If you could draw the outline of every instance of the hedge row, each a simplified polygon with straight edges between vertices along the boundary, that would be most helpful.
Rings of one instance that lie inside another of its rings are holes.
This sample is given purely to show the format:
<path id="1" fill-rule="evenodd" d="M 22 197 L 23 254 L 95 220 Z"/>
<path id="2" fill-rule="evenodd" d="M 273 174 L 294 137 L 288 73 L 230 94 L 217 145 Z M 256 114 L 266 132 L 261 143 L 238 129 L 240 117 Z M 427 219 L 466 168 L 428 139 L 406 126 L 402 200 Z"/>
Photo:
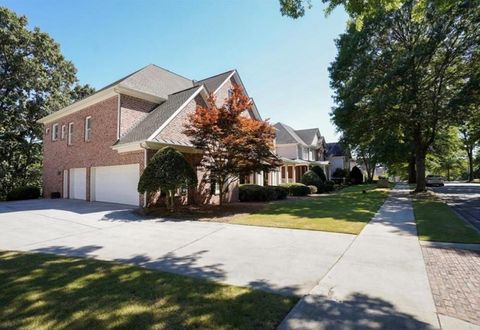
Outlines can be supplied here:
<path id="1" fill-rule="evenodd" d="M 288 193 L 288 189 L 280 186 L 263 186 L 252 184 L 244 184 L 239 186 L 239 197 L 240 201 L 245 202 L 261 202 L 266 201 L 279 200 L 287 198 Z"/>
<path id="2" fill-rule="evenodd" d="M 310 189 L 307 185 L 300 183 L 284 183 L 286 184 L 281 184 L 280 186 L 288 189 L 289 195 L 294 196 L 305 196 L 309 194 L 310 194 Z"/>
<path id="3" fill-rule="evenodd" d="M 32 186 L 23 186 L 25 187 L 20 187 L 12 190 L 7 194 L 6 199 L 8 201 L 23 200 L 32 199 L 36 199 L 40 197 L 40 190 L 38 187 Z"/>

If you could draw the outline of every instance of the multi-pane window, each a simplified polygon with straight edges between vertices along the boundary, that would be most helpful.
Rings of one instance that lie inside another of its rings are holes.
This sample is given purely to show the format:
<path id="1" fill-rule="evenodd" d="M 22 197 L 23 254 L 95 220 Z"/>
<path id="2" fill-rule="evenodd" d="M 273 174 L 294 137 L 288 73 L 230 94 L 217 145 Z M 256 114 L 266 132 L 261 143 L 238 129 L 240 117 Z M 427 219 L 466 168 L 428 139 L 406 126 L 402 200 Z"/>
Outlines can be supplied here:
<path id="1" fill-rule="evenodd" d="M 68 145 L 71 145 L 73 141 L 73 122 L 72 122 L 68 124 Z"/>
<path id="2" fill-rule="evenodd" d="M 85 118 L 85 141 L 90 141 L 91 137 L 91 117 L 89 116 Z"/>
<path id="3" fill-rule="evenodd" d="M 64 125 L 62 125 L 61 132 L 61 139 L 63 140 L 65 139 L 66 131 L 66 126 Z"/>
<path id="4" fill-rule="evenodd" d="M 59 126 L 58 124 L 54 124 L 52 127 L 52 139 L 53 141 L 58 140 L 59 134 Z"/>

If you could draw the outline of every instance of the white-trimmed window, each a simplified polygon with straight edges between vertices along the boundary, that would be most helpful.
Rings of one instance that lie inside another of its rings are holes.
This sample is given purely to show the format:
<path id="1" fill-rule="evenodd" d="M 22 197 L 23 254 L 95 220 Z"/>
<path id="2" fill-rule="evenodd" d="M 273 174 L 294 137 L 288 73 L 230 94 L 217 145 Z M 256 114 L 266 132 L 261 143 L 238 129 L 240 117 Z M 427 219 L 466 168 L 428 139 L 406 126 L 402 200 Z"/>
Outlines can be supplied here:
<path id="1" fill-rule="evenodd" d="M 54 141 L 58 140 L 59 136 L 59 124 L 57 123 L 52 126 L 52 140 Z"/>
<path id="2" fill-rule="evenodd" d="M 74 126 L 73 122 L 72 122 L 68 124 L 68 145 L 71 145 L 73 141 L 73 124 Z"/>
<path id="3" fill-rule="evenodd" d="M 66 125 L 62 125 L 61 130 L 61 139 L 64 140 L 66 135 Z"/>
<path id="4" fill-rule="evenodd" d="M 228 97 L 232 97 L 233 95 L 233 90 L 232 89 L 228 89 L 227 93 Z"/>
<path id="5" fill-rule="evenodd" d="M 85 118 L 85 133 L 84 131 L 85 141 L 87 142 L 91 140 L 91 116 L 89 116 Z"/>

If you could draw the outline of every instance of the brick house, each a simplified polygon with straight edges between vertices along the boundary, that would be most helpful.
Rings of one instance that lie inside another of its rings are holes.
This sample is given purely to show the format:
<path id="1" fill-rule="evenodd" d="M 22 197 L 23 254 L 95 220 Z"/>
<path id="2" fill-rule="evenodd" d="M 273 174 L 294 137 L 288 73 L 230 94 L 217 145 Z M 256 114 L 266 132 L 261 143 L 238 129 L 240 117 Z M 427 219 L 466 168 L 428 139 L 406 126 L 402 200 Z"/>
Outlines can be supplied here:
<path id="1" fill-rule="evenodd" d="M 137 192 L 138 180 L 145 166 L 158 149 L 167 146 L 172 146 L 183 153 L 198 173 L 200 189 L 185 192 L 184 199 L 196 202 L 216 202 L 218 198 L 218 189 L 210 186 L 199 166 L 201 152 L 193 147 L 186 136 L 182 133 L 184 123 L 188 114 L 194 111 L 197 105 L 205 105 L 207 95 L 211 92 L 215 94 L 219 103 L 223 102 L 234 84 L 244 86 L 236 70 L 232 70 L 212 77 L 197 81 L 186 78 L 154 65 L 149 65 L 103 88 L 92 95 L 53 113 L 39 120 L 44 126 L 43 143 L 43 196 L 49 198 L 54 193 L 59 193 L 64 198 L 80 199 L 90 201 L 101 201 L 137 205 L 145 205 L 145 196 Z M 227 201 L 238 200 L 238 184 L 233 184 L 228 190 Z M 245 115 L 260 119 L 258 111 L 255 105 Z"/>

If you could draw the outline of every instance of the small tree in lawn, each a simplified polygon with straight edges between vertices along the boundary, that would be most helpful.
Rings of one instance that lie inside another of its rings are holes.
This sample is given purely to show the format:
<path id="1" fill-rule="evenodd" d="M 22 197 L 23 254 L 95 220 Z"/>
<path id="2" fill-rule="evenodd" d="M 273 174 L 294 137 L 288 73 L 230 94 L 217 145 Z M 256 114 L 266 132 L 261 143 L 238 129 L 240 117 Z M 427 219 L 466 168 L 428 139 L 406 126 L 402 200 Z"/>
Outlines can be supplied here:
<path id="1" fill-rule="evenodd" d="M 361 170 L 356 166 L 354 166 L 350 172 L 350 179 L 353 185 L 354 184 L 359 184 L 363 183 L 363 174 Z"/>
<path id="2" fill-rule="evenodd" d="M 166 147 L 159 150 L 152 158 L 143 172 L 140 178 L 137 189 L 139 193 L 149 192 L 166 191 L 166 204 L 167 208 L 173 211 L 175 207 L 174 199 L 176 190 L 182 187 L 191 187 L 197 185 L 197 177 L 195 171 L 180 152 L 171 147 Z"/>
<path id="3" fill-rule="evenodd" d="M 253 172 L 268 171 L 280 165 L 279 160 L 272 152 L 275 130 L 267 121 L 257 120 L 244 115 L 253 105 L 251 99 L 245 95 L 239 86 L 234 86 L 231 94 L 219 108 L 216 104 L 216 99 L 213 93 L 209 96 L 205 107 L 197 106 L 195 112 L 191 114 L 183 132 L 191 138 L 192 145 L 203 151 L 202 165 L 208 173 L 208 178 L 218 184 L 220 188 L 220 204 L 222 204 L 224 195 L 228 186 L 242 175 L 248 175 Z"/>
<path id="4" fill-rule="evenodd" d="M 326 176 L 323 170 L 320 166 L 316 165 L 315 165 L 311 167 L 311 171 L 315 172 L 317 174 L 323 184 L 327 179 L 326 178 Z"/>

